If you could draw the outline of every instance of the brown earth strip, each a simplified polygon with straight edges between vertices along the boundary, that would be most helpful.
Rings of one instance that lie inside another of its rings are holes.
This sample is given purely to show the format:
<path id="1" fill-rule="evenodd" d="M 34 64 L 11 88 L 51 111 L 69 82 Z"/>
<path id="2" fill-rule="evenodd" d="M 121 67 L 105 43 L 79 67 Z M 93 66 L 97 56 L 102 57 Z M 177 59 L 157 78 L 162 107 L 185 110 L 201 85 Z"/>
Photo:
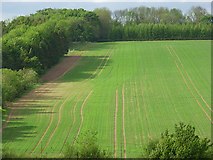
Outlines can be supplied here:
<path id="1" fill-rule="evenodd" d="M 46 81 L 51 81 L 51 83 L 45 83 L 38 89 L 41 89 L 41 91 L 37 89 L 34 90 L 27 94 L 31 99 L 35 99 L 32 97 L 39 95 L 45 94 L 46 92 L 46 87 L 43 87 L 47 84 L 54 86 L 58 83 L 53 83 L 53 82 L 62 76 L 75 66 L 77 62 L 80 58 L 80 56 L 69 56 L 71 57 L 66 57 L 57 65 L 48 71 L 48 73 L 41 78 L 41 80 Z M 42 140 L 46 134 L 50 127 L 52 123 L 53 119 L 53 114 L 51 114 L 50 119 L 50 120 L 46 129 L 42 135 L 40 139 L 36 144 L 34 148 L 32 150 L 31 154 L 34 152 L 37 147 L 42 141 Z M 16 104 L 8 117 L 6 121 L 9 122 L 11 117 L 12 117 L 15 111 Z M 58 105 L 59 102 L 57 102 L 57 104 L 55 104 L 50 112 L 54 111 L 55 105 Z M 80 130 L 79 128 L 78 133 L 79 135 Z M 4 127 L 6 127 L 6 124 L 4 124 Z M 82 112 L 81 110 L 81 114 L 82 116 Z M 87 80 L 90 79 L 89 77 Z M 96 72 L 98 69 L 97 67 L 97 69 Z M 83 121 L 83 116 L 82 119 Z M 81 129 L 81 126 L 80 127 Z"/>
<path id="2" fill-rule="evenodd" d="M 125 93 L 124 86 L 123 84 L 122 93 L 122 129 L 123 135 L 124 149 L 124 158 L 126 158 L 126 143 L 125 128 Z"/>
<path id="3" fill-rule="evenodd" d="M 10 118 L 15 118 L 16 115 L 17 117 L 16 111 L 20 109 L 26 109 L 24 108 L 28 109 L 30 105 L 33 105 L 30 103 L 34 103 L 38 101 L 36 100 L 41 97 L 45 93 L 42 91 L 48 91 L 49 93 L 49 88 L 50 88 L 54 85 L 56 84 L 53 83 L 45 83 L 44 85 L 40 86 L 34 90 L 31 91 L 27 94 L 23 96 L 18 100 L 15 102 L 11 103 L 12 108 L 11 106 L 10 109 L 11 107 L 11 112 L 13 112 L 9 118 L 8 122 L 6 122 L 4 128 L 2 129 L 6 128 L 7 125 L 10 120 Z M 36 119 L 40 120 L 40 116 L 43 114 L 39 113 Z M 52 111 L 53 110 L 49 111 L 51 113 Z M 28 149 L 25 151 L 26 152 Z"/>
<path id="4" fill-rule="evenodd" d="M 49 86 L 50 86 L 54 85 L 51 83 L 47 83 L 39 87 L 38 88 L 31 91 L 26 95 L 22 96 L 23 97 L 19 99 L 15 102 L 8 104 L 8 108 L 11 109 L 9 114 L 6 120 L 0 129 L 0 133 L 2 133 L 2 132 L 7 126 L 10 121 L 11 118 L 13 118 L 17 109 L 25 108 L 29 106 L 29 100 L 31 100 L 35 98 L 37 98 L 43 94 L 45 92 L 41 92 L 44 91 L 48 90 Z"/>
<path id="5" fill-rule="evenodd" d="M 51 69 L 43 76 L 42 75 L 41 81 L 47 82 L 48 81 L 52 83 L 45 83 L 39 87 L 31 91 L 14 103 L 10 103 L 12 104 L 11 110 L 6 120 L 6 121 L 0 129 L 0 131 L 1 133 L 3 129 L 7 127 L 8 122 L 10 122 L 10 119 L 15 116 L 15 112 L 17 108 L 22 108 L 27 107 L 31 104 L 28 103 L 33 103 L 43 95 L 50 92 L 48 91 L 56 85 L 58 84 L 53 82 L 65 74 L 70 70 L 75 67 L 78 61 L 82 57 L 78 56 L 68 56 L 64 58 L 62 58 L 64 59 Z M 40 143 L 42 142 L 42 140 L 46 134 L 50 127 L 52 123 L 53 119 L 53 113 L 52 115 L 51 113 L 50 118 L 48 125 L 46 129 L 42 135 L 40 139 L 30 153 L 32 154 Z M 60 101 L 53 106 L 51 112 L 53 111 L 55 107 Z M 19 106 L 24 106 L 22 107 Z M 26 102 L 25 100 L 26 98 Z"/>
<path id="6" fill-rule="evenodd" d="M 49 70 L 47 74 L 46 74 L 40 79 L 43 81 L 53 81 L 58 79 L 64 75 L 70 70 L 75 67 L 78 61 L 80 60 L 81 56 L 68 56 L 70 57 L 65 57 L 62 62 L 54 67 L 50 70 Z M 80 132 L 81 126 L 83 122 L 81 120 L 81 124 L 78 130 L 78 132 L 76 137 L 77 139 L 77 137 Z M 57 124 L 57 125 L 54 131 L 51 135 L 52 138 L 53 134 L 57 128 L 58 124 L 59 126 L 59 120 Z M 81 109 L 81 117 L 83 121 L 82 112 L 82 107 Z M 83 81 L 89 80 L 92 77 L 90 77 Z M 100 65 L 102 64 L 103 60 L 102 60 Z M 48 142 L 49 144 L 49 142 L 51 138 L 50 138 Z M 44 152 L 44 149 L 45 149 L 47 145 L 45 147 L 43 150 Z M 97 68 L 95 72 L 96 72 L 98 68 Z M 84 102 L 85 104 L 85 101 Z M 49 130 L 49 127 L 48 128 Z M 46 132 L 45 133 L 46 135 Z"/>
<path id="7" fill-rule="evenodd" d="M 56 80 L 65 74 L 70 70 L 75 67 L 78 61 L 80 60 L 81 56 L 66 56 L 68 57 L 64 57 L 62 61 L 58 64 L 50 69 L 45 75 L 41 77 L 41 80 L 45 82 L 48 81 L 52 81 Z"/>
<path id="8" fill-rule="evenodd" d="M 75 67 L 77 63 L 80 59 L 82 57 L 78 56 L 67 56 L 58 64 L 52 68 L 43 76 L 41 78 L 42 81 L 47 82 L 56 80 L 65 74 L 70 70 Z M 22 99 L 26 97 L 31 97 L 31 99 L 35 99 L 33 98 L 36 97 L 42 94 L 44 94 L 46 93 L 46 89 L 50 87 L 47 85 L 54 85 L 54 83 L 46 83 L 44 84 L 38 88 L 33 90 L 26 95 L 21 98 Z M 13 104 L 13 108 L 11 109 L 10 113 L 7 118 L 5 123 L 3 125 L 1 129 L 0 127 L 0 134 L 4 128 L 6 128 L 7 125 L 10 120 L 13 116 L 16 109 L 17 105 Z M 18 105 L 18 102 L 17 103 Z"/>

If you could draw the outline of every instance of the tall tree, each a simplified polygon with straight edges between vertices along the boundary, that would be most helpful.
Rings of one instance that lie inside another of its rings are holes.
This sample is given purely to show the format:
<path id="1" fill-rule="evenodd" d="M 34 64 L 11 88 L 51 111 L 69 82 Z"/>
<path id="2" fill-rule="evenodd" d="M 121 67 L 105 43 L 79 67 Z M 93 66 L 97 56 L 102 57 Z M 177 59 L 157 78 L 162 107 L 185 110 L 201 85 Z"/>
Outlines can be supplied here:
<path id="1" fill-rule="evenodd" d="M 169 14 L 169 18 L 168 22 L 174 24 L 179 24 L 177 23 L 182 24 L 184 22 L 184 18 L 185 19 L 183 14 L 181 10 L 174 8 L 170 10 Z"/>
<path id="2" fill-rule="evenodd" d="M 201 22 L 201 21 L 204 17 L 208 15 L 208 14 L 207 10 L 201 7 L 202 6 L 196 6 L 198 7 L 193 7 L 189 10 L 188 15 L 188 20 L 189 20 L 195 23 Z"/>
<path id="3" fill-rule="evenodd" d="M 105 8 L 98 8 L 93 11 L 98 15 L 98 16 L 100 23 L 100 29 L 99 31 L 100 35 L 100 39 L 105 40 L 107 40 L 109 38 L 109 34 L 112 27 L 111 11 L 109 9 Z"/>

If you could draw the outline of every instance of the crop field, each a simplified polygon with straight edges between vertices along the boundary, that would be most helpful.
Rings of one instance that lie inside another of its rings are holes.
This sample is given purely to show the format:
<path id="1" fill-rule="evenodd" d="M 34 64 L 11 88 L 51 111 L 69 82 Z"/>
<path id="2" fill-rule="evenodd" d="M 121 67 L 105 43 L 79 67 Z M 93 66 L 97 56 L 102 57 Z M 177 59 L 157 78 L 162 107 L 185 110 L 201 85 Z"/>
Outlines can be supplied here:
<path id="1" fill-rule="evenodd" d="M 98 141 L 102 148 L 110 151 L 114 157 L 138 157 L 142 154 L 143 148 L 149 141 L 160 137 L 161 133 L 168 129 L 172 131 L 176 123 L 183 122 L 194 125 L 199 136 L 211 138 L 211 47 L 211 41 L 153 41 L 151 42 L 121 42 L 99 43 L 89 43 L 84 47 L 71 52 L 66 56 L 71 56 L 78 57 L 74 67 L 56 80 L 45 83 L 12 104 L 10 113 L 7 124 L 3 125 L 3 147 L 8 148 L 19 154 L 26 154 L 35 157 L 61 157 L 66 144 L 71 144 L 82 133 L 88 130 L 98 131 Z"/>

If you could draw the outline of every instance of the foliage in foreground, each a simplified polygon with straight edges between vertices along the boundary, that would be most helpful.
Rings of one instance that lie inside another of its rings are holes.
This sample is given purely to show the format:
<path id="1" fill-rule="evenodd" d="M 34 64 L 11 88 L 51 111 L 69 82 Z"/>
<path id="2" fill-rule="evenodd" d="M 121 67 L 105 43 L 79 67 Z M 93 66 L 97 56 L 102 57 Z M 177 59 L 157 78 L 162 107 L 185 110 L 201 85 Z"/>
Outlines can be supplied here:
<path id="1" fill-rule="evenodd" d="M 3 148 L 1 151 L 1 154 L 2 158 L 14 158 L 17 157 L 15 158 L 19 157 L 15 154 L 14 153 L 14 152 L 7 148 Z"/>
<path id="2" fill-rule="evenodd" d="M 175 132 L 173 133 L 169 133 L 168 129 L 163 133 L 162 134 L 160 139 L 159 140 L 151 141 L 146 148 L 146 155 L 144 156 L 151 158 L 161 158 L 165 159 L 172 158 L 184 158 L 182 159 L 189 158 L 197 159 L 204 158 L 210 158 L 212 155 L 212 145 L 210 142 L 210 140 L 206 138 L 202 139 L 199 136 L 195 134 L 195 128 L 190 125 L 187 125 L 183 123 L 179 123 L 178 126 L 176 123 L 175 128 Z"/>
<path id="3" fill-rule="evenodd" d="M 74 142 L 74 144 L 66 146 L 66 148 L 64 152 L 64 157 L 67 158 L 107 158 L 111 157 L 110 152 L 109 154 L 106 150 L 102 150 L 98 144 L 97 137 L 97 132 L 88 131 L 80 135 L 78 139 Z"/>
<path id="4" fill-rule="evenodd" d="M 18 159 L 25 158 L 23 157 L 27 158 L 27 156 L 23 154 L 21 155 L 16 154 L 14 151 L 15 150 L 12 150 L 8 147 L 3 147 L 3 149 L 1 145 L 0 154 L 2 157 L 2 158 L 7 159 L 17 158 Z"/>

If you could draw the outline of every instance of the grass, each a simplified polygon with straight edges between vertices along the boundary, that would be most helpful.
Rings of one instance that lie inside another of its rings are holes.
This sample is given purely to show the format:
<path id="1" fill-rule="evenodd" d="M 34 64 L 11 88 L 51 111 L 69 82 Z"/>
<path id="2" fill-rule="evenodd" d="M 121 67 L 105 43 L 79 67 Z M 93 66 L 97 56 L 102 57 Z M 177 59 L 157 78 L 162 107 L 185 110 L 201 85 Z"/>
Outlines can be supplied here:
<path id="1" fill-rule="evenodd" d="M 156 41 L 151 42 L 125 42 L 103 43 L 91 43 L 82 50 L 77 50 L 66 55 L 81 55 L 82 57 L 77 66 L 56 82 L 46 84 L 40 88 L 34 97 L 28 96 L 21 98 L 20 107 L 15 110 L 14 117 L 3 131 L 3 146 L 8 147 L 12 150 L 16 151 L 16 154 L 27 154 L 33 157 L 61 157 L 65 144 L 72 143 L 76 137 L 78 132 L 83 132 L 87 130 L 94 130 L 98 132 L 98 139 L 102 148 L 107 149 L 118 157 L 125 157 L 124 147 L 126 146 L 126 157 L 140 157 L 143 148 L 150 139 L 158 138 L 162 132 L 168 129 L 173 130 L 174 124 L 181 121 L 195 126 L 198 134 L 202 137 L 211 137 L 211 121 L 207 118 L 211 115 L 209 107 L 211 103 L 210 92 L 211 78 L 210 73 L 211 61 L 210 41 Z M 116 103 L 116 89 L 117 91 L 117 114 L 115 114 Z M 116 123 L 116 137 L 115 135 L 114 124 Z M 114 122 L 115 116 L 117 116 L 117 121 Z M 114 144 L 115 137 L 117 143 Z M 26 107 L 22 107 L 24 103 Z"/>

